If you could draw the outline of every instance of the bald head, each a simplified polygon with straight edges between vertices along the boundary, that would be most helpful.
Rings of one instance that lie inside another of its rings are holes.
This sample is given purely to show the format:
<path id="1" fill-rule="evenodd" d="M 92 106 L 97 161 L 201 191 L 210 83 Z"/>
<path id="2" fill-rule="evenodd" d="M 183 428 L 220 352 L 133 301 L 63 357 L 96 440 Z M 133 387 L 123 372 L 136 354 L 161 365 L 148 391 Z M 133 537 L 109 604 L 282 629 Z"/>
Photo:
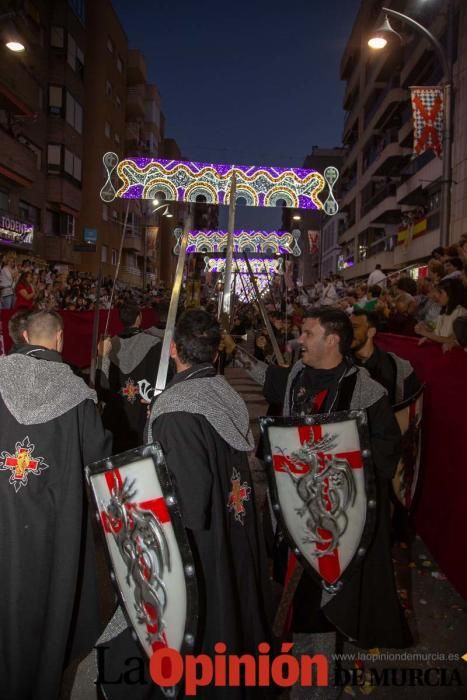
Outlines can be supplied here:
<path id="1" fill-rule="evenodd" d="M 26 321 L 26 327 L 24 335 L 27 343 L 33 345 L 39 345 L 48 349 L 61 352 L 63 347 L 63 321 L 60 315 L 53 311 L 38 311 L 30 314 Z"/>

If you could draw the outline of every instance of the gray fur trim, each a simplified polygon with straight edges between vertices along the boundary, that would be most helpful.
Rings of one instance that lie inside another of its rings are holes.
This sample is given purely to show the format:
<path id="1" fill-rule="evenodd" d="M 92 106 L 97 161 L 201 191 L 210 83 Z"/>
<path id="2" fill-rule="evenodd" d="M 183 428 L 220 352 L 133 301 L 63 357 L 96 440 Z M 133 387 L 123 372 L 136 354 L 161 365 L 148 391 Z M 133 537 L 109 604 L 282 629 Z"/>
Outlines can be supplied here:
<path id="1" fill-rule="evenodd" d="M 346 377 L 358 372 L 356 383 L 349 410 L 365 409 L 371 406 L 379 400 L 383 395 L 387 394 L 386 390 L 379 384 L 372 380 L 367 370 L 361 367 L 351 366 L 346 373 Z M 288 378 L 285 395 L 283 411 L 283 416 L 290 416 L 290 411 L 289 407 L 290 401 L 290 393 L 293 382 L 297 376 L 305 366 L 305 365 L 300 359 L 292 368 Z"/>
<path id="2" fill-rule="evenodd" d="M 267 364 L 263 362 L 258 360 L 258 362 L 252 365 L 251 369 L 245 369 L 246 372 L 252 380 L 260 386 L 263 386 L 265 382 L 266 373 L 268 366 Z"/>
<path id="3" fill-rule="evenodd" d="M 96 645 L 103 644 L 111 640 L 117 636 L 129 626 L 120 605 L 118 605 L 117 609 L 99 638 L 96 643 Z"/>
<path id="4" fill-rule="evenodd" d="M 8 410 L 19 423 L 23 425 L 42 424 L 61 416 L 87 399 L 92 399 L 97 404 L 97 394 L 85 384 L 84 380 L 76 376 L 67 364 L 43 360 L 20 354 L 13 354 L 0 358 L 0 393 Z"/>
<path id="5" fill-rule="evenodd" d="M 112 339 L 112 350 L 108 356 L 100 359 L 98 367 L 107 378 L 109 374 L 110 362 L 118 367 L 124 375 L 128 375 L 141 363 L 148 353 L 153 347 L 161 342 L 161 338 L 150 334 L 142 332 L 128 338 L 121 338 L 115 335 Z"/>
<path id="6" fill-rule="evenodd" d="M 362 367 L 352 367 L 349 374 L 353 371 L 358 371 L 357 379 L 349 408 L 351 410 L 367 409 L 381 399 L 387 392 L 382 386 L 382 385 L 371 379 L 370 375 L 366 369 Z"/>
<path id="7" fill-rule="evenodd" d="M 395 404 L 402 402 L 404 398 L 404 385 L 406 380 L 414 371 L 410 362 L 391 352 L 387 353 L 392 357 L 396 364 L 397 372 L 396 376 L 395 399 Z"/>
<path id="8" fill-rule="evenodd" d="M 283 409 L 283 416 L 287 417 L 290 416 L 290 394 L 293 382 L 299 373 L 304 369 L 305 365 L 302 360 L 298 360 L 293 366 L 289 374 L 286 386 Z"/>
<path id="9" fill-rule="evenodd" d="M 158 396 L 152 408 L 148 423 L 148 443 L 152 442 L 152 423 L 160 416 L 168 413 L 181 412 L 201 415 L 205 417 L 217 433 L 230 445 L 235 449 L 247 452 L 254 449 L 254 441 L 249 426 L 249 414 L 245 403 L 238 393 L 229 385 L 223 376 L 218 375 L 213 377 L 207 377 L 182 381 L 171 386 Z"/>

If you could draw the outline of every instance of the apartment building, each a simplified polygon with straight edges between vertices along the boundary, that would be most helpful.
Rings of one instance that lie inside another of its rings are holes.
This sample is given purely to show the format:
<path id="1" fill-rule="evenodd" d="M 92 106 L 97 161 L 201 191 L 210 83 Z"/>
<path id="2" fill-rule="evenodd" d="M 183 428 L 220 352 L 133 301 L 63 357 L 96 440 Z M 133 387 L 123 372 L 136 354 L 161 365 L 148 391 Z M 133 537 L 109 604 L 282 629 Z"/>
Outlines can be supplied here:
<path id="1" fill-rule="evenodd" d="M 346 153 L 342 168 L 341 212 L 347 217 L 337 240 L 342 248 L 339 266 L 347 279 L 365 276 L 379 263 L 386 270 L 418 265 L 429 257 L 430 253 L 440 242 L 440 197 L 442 174 L 442 160 L 429 151 L 414 158 L 412 153 L 413 131 L 409 87 L 415 85 L 436 85 L 442 81 L 442 69 L 430 44 L 421 34 L 407 31 L 407 26 L 390 21 L 402 35 L 402 44 L 387 46 L 384 51 L 376 52 L 369 48 L 367 42 L 372 32 L 382 21 L 381 0 L 363 0 L 341 61 L 341 77 L 346 83 L 343 106 L 346 111 L 343 136 Z M 454 243 L 467 229 L 467 139 L 465 133 L 467 118 L 467 4 L 459 0 L 434 0 L 428 3 L 417 3 L 412 0 L 394 0 L 386 6 L 411 16 L 430 30 L 446 49 L 453 68 L 453 84 L 454 88 L 452 202 L 449 238 Z"/>
<path id="2" fill-rule="evenodd" d="M 7 20 L 2 20 L 0 56 L 0 252 L 7 248 L 28 255 L 38 255 L 62 264 L 79 264 L 79 256 L 73 250 L 76 218 L 82 205 L 81 199 L 83 139 L 84 71 L 86 48 L 84 4 L 76 1 L 50 3 L 45 0 L 24 3 L 23 8 Z M 11 53 L 4 45 L 5 34 L 12 28 L 22 40 L 26 49 L 20 53 Z"/>

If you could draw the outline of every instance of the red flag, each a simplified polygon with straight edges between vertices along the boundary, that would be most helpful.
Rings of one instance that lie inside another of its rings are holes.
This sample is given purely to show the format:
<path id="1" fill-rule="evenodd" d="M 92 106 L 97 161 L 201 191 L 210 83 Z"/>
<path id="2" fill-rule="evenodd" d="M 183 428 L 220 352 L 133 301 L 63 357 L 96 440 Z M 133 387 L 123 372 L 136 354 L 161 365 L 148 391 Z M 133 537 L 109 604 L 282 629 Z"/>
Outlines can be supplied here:
<path id="1" fill-rule="evenodd" d="M 410 87 L 414 128 L 414 154 L 419 155 L 425 151 L 431 149 L 440 158 L 442 154 L 442 145 L 444 121 L 444 96 L 442 87 L 434 86 L 436 87 Z"/>

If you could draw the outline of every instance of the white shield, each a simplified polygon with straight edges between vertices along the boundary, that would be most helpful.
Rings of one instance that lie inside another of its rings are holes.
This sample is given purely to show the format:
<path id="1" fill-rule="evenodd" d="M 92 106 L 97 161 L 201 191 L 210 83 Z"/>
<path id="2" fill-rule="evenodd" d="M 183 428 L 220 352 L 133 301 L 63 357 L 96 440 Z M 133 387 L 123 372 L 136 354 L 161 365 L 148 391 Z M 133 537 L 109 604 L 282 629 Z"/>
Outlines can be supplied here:
<path id="1" fill-rule="evenodd" d="M 373 488 L 373 475 L 366 426 L 366 415 L 362 410 L 296 419 L 261 418 L 273 505 L 280 516 L 285 531 L 297 555 L 318 575 L 325 586 L 337 584 L 353 562 L 361 560 L 366 551 L 373 527 L 376 504 Z"/>
<path id="2" fill-rule="evenodd" d="M 194 564 L 177 504 L 177 499 L 160 447 L 156 444 L 130 451 L 90 465 L 85 469 L 91 487 L 109 553 L 113 579 L 117 587 L 129 621 L 148 658 L 159 648 L 167 646 L 181 652 L 189 651 L 193 647 L 197 618 L 197 590 Z"/>

